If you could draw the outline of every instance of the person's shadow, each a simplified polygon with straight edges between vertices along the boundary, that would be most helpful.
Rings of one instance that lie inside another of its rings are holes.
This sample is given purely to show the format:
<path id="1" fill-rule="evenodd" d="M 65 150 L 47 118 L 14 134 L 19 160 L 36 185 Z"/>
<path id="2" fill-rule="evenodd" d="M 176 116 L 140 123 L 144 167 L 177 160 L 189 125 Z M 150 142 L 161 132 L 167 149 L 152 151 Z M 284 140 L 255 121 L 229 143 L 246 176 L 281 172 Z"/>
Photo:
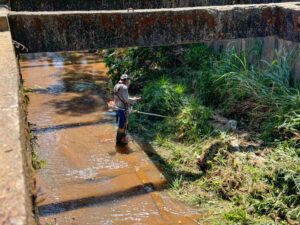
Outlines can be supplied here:
<path id="1" fill-rule="evenodd" d="M 116 144 L 115 148 L 117 153 L 124 154 L 129 154 L 133 151 L 128 145 L 128 144 L 124 146 L 117 146 Z"/>

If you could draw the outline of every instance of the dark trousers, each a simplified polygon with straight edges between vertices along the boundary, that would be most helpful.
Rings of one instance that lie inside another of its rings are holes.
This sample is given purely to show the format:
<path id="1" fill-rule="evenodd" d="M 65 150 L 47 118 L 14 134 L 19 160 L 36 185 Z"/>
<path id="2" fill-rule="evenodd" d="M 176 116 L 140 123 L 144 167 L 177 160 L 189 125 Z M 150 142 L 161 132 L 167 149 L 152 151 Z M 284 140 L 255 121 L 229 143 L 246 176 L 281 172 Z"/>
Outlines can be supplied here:
<path id="1" fill-rule="evenodd" d="M 127 130 L 128 126 L 128 111 L 126 110 L 118 109 L 116 113 L 117 117 L 118 129 L 116 139 L 116 144 L 119 145 L 125 145 L 127 144 L 126 137 Z"/>

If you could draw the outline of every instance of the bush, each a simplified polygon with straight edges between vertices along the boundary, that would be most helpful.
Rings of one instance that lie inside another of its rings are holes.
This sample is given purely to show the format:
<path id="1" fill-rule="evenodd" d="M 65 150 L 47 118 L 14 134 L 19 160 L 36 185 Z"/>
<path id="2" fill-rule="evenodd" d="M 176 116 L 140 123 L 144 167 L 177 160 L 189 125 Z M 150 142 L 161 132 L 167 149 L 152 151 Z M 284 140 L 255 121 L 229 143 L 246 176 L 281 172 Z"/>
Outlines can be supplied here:
<path id="1" fill-rule="evenodd" d="M 148 112 L 162 114 L 168 116 L 175 116 L 180 108 L 184 100 L 184 96 L 185 88 L 183 85 L 178 84 L 174 84 L 168 79 L 163 77 L 158 80 L 150 83 L 145 86 L 142 91 L 142 95 L 145 103 L 140 104 L 139 109 Z"/>
<path id="2" fill-rule="evenodd" d="M 134 81 L 133 85 L 133 89 L 140 89 L 150 80 L 154 80 L 159 78 L 168 68 L 176 65 L 178 61 L 175 56 L 174 48 L 170 47 L 163 47 L 141 48 L 133 47 L 135 48 L 119 49 L 113 49 L 106 51 L 104 56 L 104 60 L 106 64 L 109 69 L 108 74 L 112 80 L 114 84 L 117 82 L 122 74 L 125 73 L 129 74 Z"/>
<path id="3" fill-rule="evenodd" d="M 212 111 L 208 108 L 200 104 L 194 99 L 188 99 L 186 103 L 184 103 L 178 115 L 177 115 L 175 123 L 173 121 L 173 127 L 176 132 L 176 137 L 181 140 L 184 140 L 190 142 L 195 142 L 205 135 L 207 135 L 213 130 L 209 122 L 212 115 Z"/>

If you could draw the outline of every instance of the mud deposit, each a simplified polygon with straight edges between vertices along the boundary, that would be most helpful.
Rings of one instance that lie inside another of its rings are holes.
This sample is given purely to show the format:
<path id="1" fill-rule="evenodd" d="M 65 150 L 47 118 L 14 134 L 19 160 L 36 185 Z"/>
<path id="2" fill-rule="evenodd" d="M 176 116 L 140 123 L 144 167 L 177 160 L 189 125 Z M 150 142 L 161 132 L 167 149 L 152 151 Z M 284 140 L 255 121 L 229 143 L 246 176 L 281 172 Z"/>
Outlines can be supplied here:
<path id="1" fill-rule="evenodd" d="M 25 87 L 32 90 L 29 94 L 28 118 L 30 123 L 34 124 L 33 131 L 37 138 L 37 152 L 40 158 L 46 161 L 46 167 L 37 171 L 37 197 L 36 201 L 40 223 L 44 225 L 76 225 L 83 225 L 88 224 L 95 225 L 136 224 L 134 225 L 151 224 L 155 225 L 164 224 L 196 224 L 197 212 L 180 203 L 170 199 L 163 190 L 166 181 L 162 174 L 144 152 L 140 145 L 134 140 L 130 143 L 127 154 L 116 150 L 114 145 L 116 128 L 115 123 L 115 118 L 106 112 L 106 85 L 108 81 L 105 76 L 107 69 L 98 54 L 84 53 L 42 53 L 38 54 L 23 55 L 20 64 Z"/>

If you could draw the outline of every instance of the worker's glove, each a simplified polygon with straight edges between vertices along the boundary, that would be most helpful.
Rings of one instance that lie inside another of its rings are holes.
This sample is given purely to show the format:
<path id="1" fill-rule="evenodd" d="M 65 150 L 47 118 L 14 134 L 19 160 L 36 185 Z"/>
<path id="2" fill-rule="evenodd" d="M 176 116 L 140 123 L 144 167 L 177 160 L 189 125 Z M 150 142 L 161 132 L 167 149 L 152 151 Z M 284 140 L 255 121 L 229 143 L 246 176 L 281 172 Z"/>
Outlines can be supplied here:
<path id="1" fill-rule="evenodd" d="M 134 97 L 134 99 L 133 97 L 134 101 L 139 102 L 137 101 L 142 101 L 142 97 Z"/>
<path id="2" fill-rule="evenodd" d="M 128 111 L 129 114 L 134 113 L 138 110 L 134 110 L 133 108 L 130 108 Z"/>

